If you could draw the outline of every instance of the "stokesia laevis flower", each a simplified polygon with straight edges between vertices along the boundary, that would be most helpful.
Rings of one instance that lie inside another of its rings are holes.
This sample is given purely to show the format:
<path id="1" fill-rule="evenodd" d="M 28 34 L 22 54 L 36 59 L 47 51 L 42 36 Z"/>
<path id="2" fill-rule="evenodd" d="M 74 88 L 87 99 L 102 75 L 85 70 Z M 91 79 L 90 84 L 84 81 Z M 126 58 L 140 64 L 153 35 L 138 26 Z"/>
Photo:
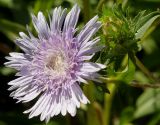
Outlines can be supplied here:
<path id="1" fill-rule="evenodd" d="M 32 35 L 32 34 L 28 29 L 29 36 L 20 31 L 20 38 L 16 39 L 16 44 L 25 52 L 23 53 L 12 52 L 8 54 L 11 56 L 5 58 L 10 61 L 4 64 L 8 67 L 14 68 L 19 72 L 15 75 L 20 76 L 20 77 L 8 83 L 8 84 L 12 86 L 8 90 L 15 90 L 9 95 L 20 102 L 26 103 L 31 101 L 36 98 L 38 98 L 34 106 L 23 113 L 30 113 L 28 118 L 31 118 L 40 115 L 40 121 L 46 120 L 47 123 L 50 118 L 61 113 L 62 115 L 66 115 L 67 111 L 71 116 L 75 116 L 77 107 L 80 108 L 80 103 L 86 104 L 90 101 L 85 97 L 79 85 L 79 84 L 83 83 L 87 83 L 87 80 L 97 80 L 100 75 L 96 72 L 106 67 L 105 65 L 91 62 L 87 61 L 90 60 L 96 52 L 101 50 L 104 47 L 96 44 L 100 41 L 99 37 L 92 39 L 92 37 L 97 31 L 100 28 L 101 24 L 98 20 L 98 16 L 93 17 L 82 29 L 79 33 L 75 34 L 77 30 L 76 27 L 80 11 L 80 9 L 76 4 L 67 15 L 66 10 L 61 8 L 62 7 L 55 8 L 52 15 L 49 19 L 49 25 L 41 11 L 39 12 L 37 17 L 32 14 L 32 21 L 35 28 L 38 33 L 38 38 Z"/>

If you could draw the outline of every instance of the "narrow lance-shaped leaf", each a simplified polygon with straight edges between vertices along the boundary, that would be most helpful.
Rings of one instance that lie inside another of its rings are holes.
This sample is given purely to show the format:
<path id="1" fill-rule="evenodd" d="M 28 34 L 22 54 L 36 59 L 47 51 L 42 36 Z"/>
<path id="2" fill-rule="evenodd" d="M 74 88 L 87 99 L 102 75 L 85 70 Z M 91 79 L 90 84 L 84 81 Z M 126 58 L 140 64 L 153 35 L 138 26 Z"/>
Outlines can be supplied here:
<path id="1" fill-rule="evenodd" d="M 124 71 L 120 73 L 116 73 L 118 74 L 117 79 L 126 83 L 130 83 L 133 79 L 133 78 L 135 71 L 135 66 L 131 60 L 129 58 L 128 60 L 128 64 Z"/>
<path id="2" fill-rule="evenodd" d="M 141 23 L 145 22 L 143 23 L 145 24 L 141 26 L 141 25 L 142 24 L 138 25 L 142 27 L 139 28 L 138 30 L 136 34 L 135 33 L 136 39 L 139 39 L 143 37 L 146 32 L 153 23 L 154 21 L 160 17 L 160 13 L 157 12 L 157 13 L 154 12 L 144 17 L 143 18 L 140 23 Z"/>
<path id="3" fill-rule="evenodd" d="M 0 32 L 4 33 L 8 38 L 12 40 L 15 39 L 16 36 L 18 36 L 19 31 L 25 31 L 25 27 L 21 25 L 14 22 L 9 21 L 4 19 L 1 19 L 0 22 Z"/>
<path id="4" fill-rule="evenodd" d="M 145 14 L 146 10 L 142 11 L 133 19 L 136 21 L 136 17 L 138 19 L 136 27 L 138 31 L 146 22 L 147 22 L 152 18 L 158 15 L 160 15 L 160 12 L 159 11 L 155 11 L 150 13 L 146 15 Z M 139 15 L 139 20 L 137 16 Z"/>
<path id="5" fill-rule="evenodd" d="M 137 106 L 137 108 L 134 114 L 134 119 L 139 118 L 152 113 L 156 111 L 160 111 L 160 89 L 147 89 L 138 99 L 136 104 Z"/>

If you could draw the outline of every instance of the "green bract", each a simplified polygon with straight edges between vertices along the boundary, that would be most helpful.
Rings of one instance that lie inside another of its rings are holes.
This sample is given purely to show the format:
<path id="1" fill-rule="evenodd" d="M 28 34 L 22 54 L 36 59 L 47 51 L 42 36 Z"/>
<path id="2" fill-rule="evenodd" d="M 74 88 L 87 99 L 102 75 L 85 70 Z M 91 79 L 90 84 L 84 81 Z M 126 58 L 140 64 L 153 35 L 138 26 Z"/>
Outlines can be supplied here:
<path id="1" fill-rule="evenodd" d="M 122 8 L 121 3 L 120 5 L 116 5 L 113 7 L 111 15 L 104 14 L 101 19 L 102 19 L 104 25 L 103 26 L 103 31 L 107 40 L 106 43 L 109 47 L 107 48 L 110 48 L 109 52 L 113 54 L 111 55 L 118 56 L 123 55 L 129 52 L 136 52 L 141 49 L 140 48 L 139 42 L 145 34 L 149 28 L 156 19 L 160 17 L 160 11 L 158 11 L 152 12 L 147 15 L 146 16 L 146 11 L 141 11 L 134 17 L 133 18 L 129 12 L 129 8 L 126 9 Z M 109 10 L 107 10 L 106 11 L 104 7 L 104 12 Z"/>

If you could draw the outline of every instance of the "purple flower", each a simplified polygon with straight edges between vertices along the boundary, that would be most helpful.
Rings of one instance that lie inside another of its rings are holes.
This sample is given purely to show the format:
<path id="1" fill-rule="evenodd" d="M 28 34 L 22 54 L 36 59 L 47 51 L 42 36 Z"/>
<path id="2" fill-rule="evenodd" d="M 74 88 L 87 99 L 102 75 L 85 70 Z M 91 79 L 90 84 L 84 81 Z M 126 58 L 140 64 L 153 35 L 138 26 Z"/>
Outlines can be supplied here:
<path id="1" fill-rule="evenodd" d="M 5 57 L 10 61 L 4 64 L 8 67 L 14 68 L 19 71 L 16 75 L 20 77 L 8 83 L 8 84 L 12 86 L 8 90 L 15 90 L 9 95 L 20 102 L 26 103 L 31 101 L 36 98 L 38 99 L 34 106 L 23 113 L 30 113 L 29 118 L 40 115 L 40 121 L 46 120 L 47 123 L 50 118 L 61 113 L 62 115 L 66 115 L 67 111 L 71 116 L 75 116 L 77 106 L 79 109 L 81 103 L 86 104 L 89 102 L 83 93 L 79 85 L 79 84 L 83 83 L 87 83 L 87 80 L 97 80 L 100 75 L 96 72 L 106 67 L 104 65 L 87 61 L 90 60 L 96 52 L 101 50 L 104 47 L 96 44 L 100 41 L 99 37 L 92 39 L 92 37 L 97 31 L 100 28 L 101 24 L 98 20 L 98 16 L 93 17 L 82 29 L 78 34 L 76 27 L 80 11 L 80 9 L 76 4 L 67 15 L 65 8 L 64 11 L 61 7 L 55 8 L 53 11 L 52 17 L 49 18 L 49 25 L 41 11 L 39 12 L 37 17 L 32 14 L 32 21 L 35 28 L 38 33 L 38 38 L 34 37 L 28 29 L 29 36 L 20 31 L 20 38 L 16 39 L 16 44 L 25 52 L 23 53 L 11 52 L 9 57 Z"/>

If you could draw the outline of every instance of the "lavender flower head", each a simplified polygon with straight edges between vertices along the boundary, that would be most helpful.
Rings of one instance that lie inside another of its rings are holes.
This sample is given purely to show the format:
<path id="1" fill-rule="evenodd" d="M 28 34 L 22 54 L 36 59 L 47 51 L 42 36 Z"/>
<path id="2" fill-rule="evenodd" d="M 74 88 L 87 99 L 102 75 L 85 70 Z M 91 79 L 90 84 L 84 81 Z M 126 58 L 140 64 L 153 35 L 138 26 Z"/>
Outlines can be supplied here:
<path id="1" fill-rule="evenodd" d="M 67 15 L 66 10 L 61 8 L 62 7 L 55 8 L 52 15 L 49 19 L 49 25 L 41 11 L 39 12 L 37 17 L 32 14 L 32 21 L 35 28 L 38 34 L 38 38 L 32 35 L 32 34 L 28 29 L 29 36 L 20 31 L 20 38 L 16 39 L 16 44 L 25 52 L 23 53 L 12 52 L 8 54 L 11 56 L 5 58 L 10 61 L 5 63 L 6 66 L 16 69 L 18 72 L 16 75 L 20 77 L 8 83 L 8 84 L 12 86 L 8 90 L 15 90 L 9 95 L 20 102 L 26 103 L 31 101 L 36 98 L 38 98 L 34 106 L 24 112 L 25 113 L 30 113 L 28 118 L 31 118 L 40 115 L 40 121 L 46 120 L 47 123 L 50 119 L 50 118 L 57 115 L 61 113 L 63 116 L 67 114 L 67 112 L 73 116 L 75 116 L 77 107 L 79 108 L 81 103 L 87 104 L 89 101 L 83 93 L 79 85 L 82 83 L 87 83 L 87 80 L 97 80 L 100 75 L 96 72 L 106 67 L 104 65 L 87 61 L 90 60 L 96 52 L 101 50 L 103 46 L 97 45 L 99 41 L 99 37 L 92 39 L 92 37 L 97 31 L 100 28 L 101 24 L 98 20 L 97 22 L 98 17 L 96 16 L 91 19 L 82 29 L 79 33 L 75 34 L 77 30 L 76 27 L 80 11 L 80 9 L 76 4 Z"/>

